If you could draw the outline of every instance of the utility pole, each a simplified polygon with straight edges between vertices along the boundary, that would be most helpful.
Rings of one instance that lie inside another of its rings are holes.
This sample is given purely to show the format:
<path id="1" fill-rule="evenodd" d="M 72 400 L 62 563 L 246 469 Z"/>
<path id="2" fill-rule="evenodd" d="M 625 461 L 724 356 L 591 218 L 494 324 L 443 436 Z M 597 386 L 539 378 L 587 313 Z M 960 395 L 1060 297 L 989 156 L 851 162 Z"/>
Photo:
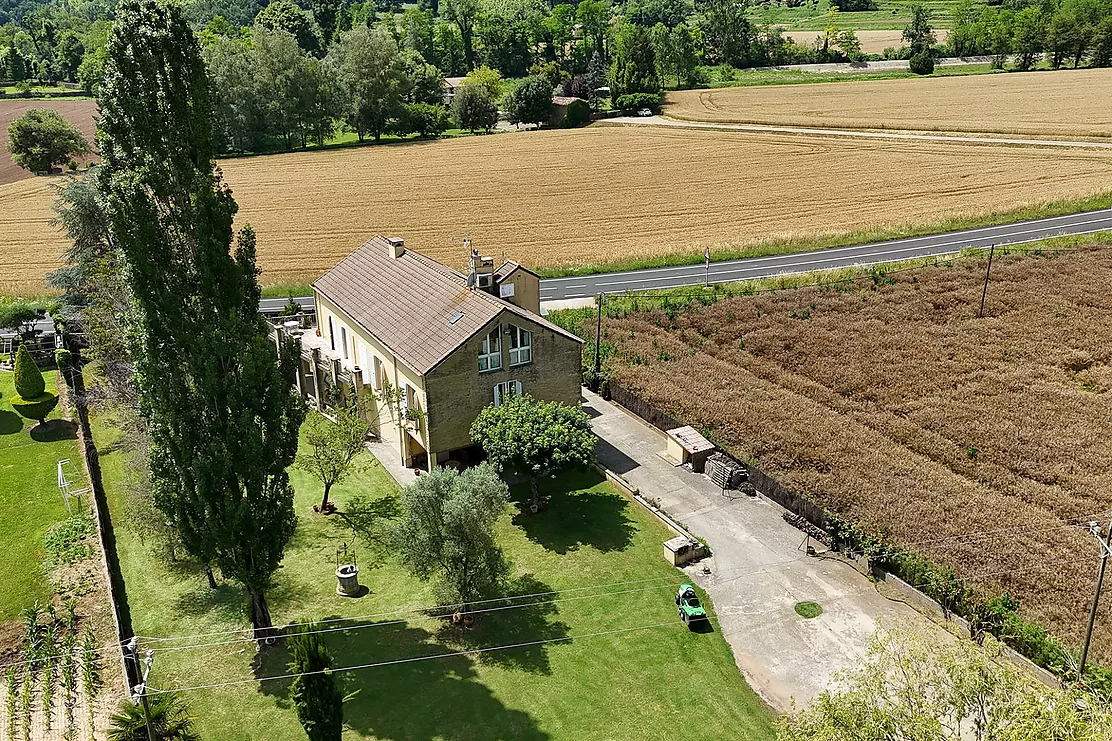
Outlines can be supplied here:
<path id="1" fill-rule="evenodd" d="M 995 245 L 993 244 L 990 248 L 990 252 L 981 300 L 980 307 L 978 314 L 978 318 L 983 317 L 983 312 L 991 268 L 992 261 L 994 253 Z"/>
<path id="2" fill-rule="evenodd" d="M 150 650 L 146 651 L 141 666 L 139 661 L 138 650 L 138 637 L 132 637 L 126 645 L 125 649 L 127 654 L 135 663 L 137 675 L 141 676 L 141 682 L 132 688 L 132 701 L 142 706 L 147 733 L 148 741 L 156 741 L 152 723 L 147 693 L 147 682 L 153 663 L 154 652 Z"/>
<path id="3" fill-rule="evenodd" d="M 1112 520 L 1110 520 L 1105 540 L 1101 539 L 1100 525 L 1094 521 L 1089 523 L 1090 533 L 1096 538 L 1101 549 L 1100 561 L 1096 586 L 1088 622 L 1087 630 L 1080 662 L 1078 680 L 1083 681 L 1085 667 L 1104 579 L 1108 559 L 1112 552 Z"/>
<path id="4" fill-rule="evenodd" d="M 597 299 L 598 314 L 597 319 L 595 344 L 596 346 L 595 358 L 594 391 L 598 394 L 601 390 L 600 374 L 601 370 L 601 321 L 603 309 L 604 293 L 599 293 Z"/>

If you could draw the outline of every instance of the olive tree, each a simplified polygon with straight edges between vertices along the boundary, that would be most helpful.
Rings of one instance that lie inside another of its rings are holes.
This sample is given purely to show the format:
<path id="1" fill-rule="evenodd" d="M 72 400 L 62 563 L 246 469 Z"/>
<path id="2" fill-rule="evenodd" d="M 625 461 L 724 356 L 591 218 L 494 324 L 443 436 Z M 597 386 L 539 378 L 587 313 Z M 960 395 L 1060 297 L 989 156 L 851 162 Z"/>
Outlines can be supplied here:
<path id="1" fill-rule="evenodd" d="M 510 571 L 502 549 L 496 542 L 494 526 L 508 507 L 508 488 L 491 465 L 485 463 L 461 472 L 448 468 L 442 468 L 421 476 L 401 493 L 402 515 L 393 527 L 391 537 L 401 552 L 401 560 L 412 573 L 423 580 L 436 578 L 443 601 L 460 605 L 465 612 L 471 602 L 499 594 Z"/>
<path id="2" fill-rule="evenodd" d="M 335 422 L 318 413 L 311 414 L 303 427 L 303 444 L 295 462 L 296 467 L 310 474 L 323 485 L 323 498 L 319 508 L 322 513 L 326 512 L 331 489 L 358 470 L 356 459 L 363 450 L 371 426 L 356 408 L 342 405 L 334 411 Z"/>

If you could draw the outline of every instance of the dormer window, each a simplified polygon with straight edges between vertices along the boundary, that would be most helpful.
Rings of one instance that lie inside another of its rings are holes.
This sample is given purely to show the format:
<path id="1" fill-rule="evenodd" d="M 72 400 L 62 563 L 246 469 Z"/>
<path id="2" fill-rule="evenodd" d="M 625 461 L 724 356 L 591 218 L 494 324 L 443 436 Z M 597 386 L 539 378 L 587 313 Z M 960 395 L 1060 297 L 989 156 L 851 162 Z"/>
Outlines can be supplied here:
<path id="1" fill-rule="evenodd" d="M 479 372 L 485 372 L 502 368 L 501 347 L 499 329 L 497 327 L 483 338 L 479 356 Z"/>
<path id="2" fill-rule="evenodd" d="M 510 345 L 509 354 L 509 362 L 511 366 L 521 365 L 530 363 L 532 359 L 531 350 L 531 332 L 522 328 L 511 325 L 509 328 L 509 341 Z"/>

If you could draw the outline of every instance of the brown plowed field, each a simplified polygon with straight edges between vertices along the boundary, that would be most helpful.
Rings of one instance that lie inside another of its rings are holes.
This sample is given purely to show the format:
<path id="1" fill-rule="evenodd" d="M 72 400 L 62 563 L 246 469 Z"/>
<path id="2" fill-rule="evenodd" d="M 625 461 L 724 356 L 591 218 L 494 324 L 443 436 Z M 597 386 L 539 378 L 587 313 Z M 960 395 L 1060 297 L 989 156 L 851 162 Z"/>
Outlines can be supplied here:
<path id="1" fill-rule="evenodd" d="M 95 129 L 94 118 L 97 112 L 96 101 L 84 99 L 30 100 L 14 99 L 0 100 L 0 138 L 5 143 L 0 149 L 0 185 L 27 178 L 32 178 L 32 174 L 14 164 L 6 147 L 8 125 L 28 110 L 34 108 L 47 108 L 55 110 L 64 118 L 81 130 L 92 147 Z"/>
<path id="2" fill-rule="evenodd" d="M 1112 109 L 1105 103 L 1112 95 L 1112 68 L 910 79 L 859 81 L 848 84 L 779 85 L 668 92 L 664 114 L 677 119 L 718 123 L 743 123 L 833 128 L 995 133 L 1033 136 L 1095 138 L 1112 136 Z"/>
<path id="3" fill-rule="evenodd" d="M 1106 190 L 1112 182 L 1112 152 L 984 146 L 922 142 L 845 141 L 828 138 L 609 126 L 567 131 L 547 131 L 226 160 L 220 164 L 240 206 L 240 221 L 256 227 L 264 282 L 314 279 L 375 233 L 402 235 L 411 247 L 458 267 L 466 261 L 462 241 L 468 234 L 483 252 L 537 266 L 595 263 L 684 252 L 702 254 L 704 247 L 742 246 L 771 240 L 922 223 L 952 216 L 983 214 L 1056 199 L 1081 197 Z M 64 242 L 47 223 L 51 215 L 49 178 L 37 178 L 0 187 L 0 293 L 40 288 L 42 275 L 57 265 Z"/>
<path id="4" fill-rule="evenodd" d="M 986 265 L 983 259 L 960 259 L 952 265 L 893 274 L 894 284 L 866 282 L 844 291 L 810 288 L 723 300 L 709 307 L 642 311 L 603 322 L 605 337 L 618 348 L 609 370 L 615 380 L 657 407 L 700 429 L 707 428 L 737 455 L 746 457 L 790 488 L 956 570 L 958 576 L 987 591 L 1006 590 L 1020 599 L 1024 611 L 1076 646 L 1084 632 L 1099 550 L 1090 534 L 1062 521 L 1075 518 L 1108 520 L 1112 502 L 1112 248 L 1051 257 L 1000 256 L 993 262 L 985 319 L 976 319 Z M 1101 660 L 1112 661 L 1112 603 L 1104 600 L 1095 643 Z"/>

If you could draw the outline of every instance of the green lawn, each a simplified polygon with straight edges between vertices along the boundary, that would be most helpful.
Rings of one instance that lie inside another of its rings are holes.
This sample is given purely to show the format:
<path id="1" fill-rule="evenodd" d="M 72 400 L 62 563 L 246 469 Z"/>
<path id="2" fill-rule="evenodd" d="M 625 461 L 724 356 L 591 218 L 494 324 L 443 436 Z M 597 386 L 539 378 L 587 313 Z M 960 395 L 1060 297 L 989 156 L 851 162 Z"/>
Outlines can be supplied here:
<path id="1" fill-rule="evenodd" d="M 429 586 L 410 577 L 391 554 L 360 540 L 360 579 L 370 592 L 357 600 L 335 596 L 335 551 L 351 533 L 342 516 L 322 517 L 310 511 L 320 492 L 302 474 L 294 471 L 300 525 L 270 597 L 275 622 L 338 617 L 328 640 L 339 664 L 349 666 L 493 646 L 665 624 L 661 627 L 516 649 L 371 668 L 345 674 L 358 694 L 347 707 L 348 739 L 487 741 L 497 739 L 773 739 L 771 716 L 741 678 L 721 634 L 688 632 L 677 619 L 672 595 L 683 577 L 663 561 L 661 542 L 670 536 L 661 524 L 593 473 L 569 477 L 549 488 L 551 507 L 540 516 L 524 516 L 517 502 L 499 530 L 512 562 L 519 595 L 635 581 L 642 583 L 537 598 L 562 602 L 487 613 L 472 630 L 450 628 L 441 621 L 413 614 L 398 623 L 358 629 L 368 615 L 437 604 Z M 243 629 L 247 625 L 242 592 L 230 585 L 211 592 L 200 574 L 159 564 L 135 537 L 117 525 L 118 545 L 136 632 L 150 637 Z M 188 693 L 203 739 L 304 739 L 287 697 L 288 683 L 278 680 Z M 287 662 L 284 649 L 273 648 L 258 656 L 250 643 L 156 654 L 151 682 L 158 689 L 279 675 Z M 386 473 L 376 467 L 333 492 L 341 508 L 356 492 L 370 497 L 383 518 L 397 511 L 397 489 Z M 124 522 L 121 453 L 108 451 L 101 457 L 115 522 Z M 111 434 L 100 426 L 96 433 L 102 449 Z M 380 615 L 369 620 L 398 620 Z"/>
<path id="2" fill-rule="evenodd" d="M 58 460 L 68 458 L 76 464 L 71 472 L 82 472 L 73 423 L 59 420 L 57 410 L 45 426 L 31 431 L 38 424 L 22 418 L 11 409 L 10 400 L 14 392 L 14 375 L 0 370 L 0 545 L 0 622 L 16 618 L 21 610 L 37 600 L 45 604 L 54 593 L 40 566 L 43 556 L 43 539 L 50 526 L 66 517 L 66 511 L 57 487 L 56 466 Z M 47 388 L 55 388 L 55 372 L 46 372 Z"/>
<path id="3" fill-rule="evenodd" d="M 917 78 L 921 77 L 907 70 L 891 70 L 848 72 L 817 72 L 790 70 L 747 71 L 735 70 L 729 79 L 714 78 L 708 81 L 707 88 L 760 86 L 823 83 L 837 83 L 861 81 Z M 990 64 L 972 64 L 968 65 L 944 66 L 936 67 L 933 77 L 962 76 L 984 74 L 1007 74 L 1004 70 L 993 69 Z M 670 85 L 668 90 L 680 90 Z M 709 68 L 715 74 L 718 68 Z"/>

